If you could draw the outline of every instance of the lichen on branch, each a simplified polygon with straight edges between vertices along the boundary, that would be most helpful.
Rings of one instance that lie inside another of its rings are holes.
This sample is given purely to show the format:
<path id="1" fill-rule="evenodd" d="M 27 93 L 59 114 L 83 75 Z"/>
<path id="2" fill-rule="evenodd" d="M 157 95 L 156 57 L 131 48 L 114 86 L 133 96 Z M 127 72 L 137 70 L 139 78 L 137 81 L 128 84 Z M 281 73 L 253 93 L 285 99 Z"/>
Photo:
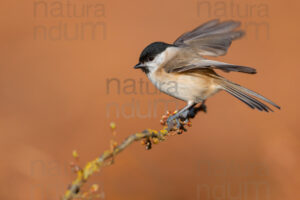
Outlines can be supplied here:
<path id="1" fill-rule="evenodd" d="M 92 161 L 88 162 L 84 168 L 81 168 L 78 166 L 75 167 L 77 176 L 75 180 L 70 184 L 62 199 L 63 200 L 70 200 L 79 197 L 80 192 L 81 188 L 87 181 L 90 176 L 97 172 L 103 167 L 110 164 L 114 161 L 114 157 L 116 156 L 125 149 L 133 143 L 137 141 L 142 141 L 142 144 L 145 145 L 148 150 L 152 148 L 152 144 L 157 144 L 160 142 L 165 140 L 168 136 L 173 135 L 180 134 L 184 131 L 186 131 L 185 126 L 191 126 L 191 121 L 190 123 L 189 118 L 187 122 L 180 121 L 182 128 L 179 129 L 175 127 L 171 127 L 165 126 L 159 131 L 151 129 L 147 129 L 139 133 L 132 134 L 128 137 L 121 143 L 119 145 L 115 142 L 111 142 L 111 149 L 104 151 L 102 155 Z M 169 111 L 167 114 L 162 117 L 161 124 L 166 126 L 166 120 L 170 115 Z M 113 131 L 113 135 L 115 136 L 115 132 L 116 126 L 114 123 L 111 123 L 111 127 Z M 78 158 L 77 152 L 73 152 L 73 157 Z M 200 108 L 197 112 L 201 111 Z"/>

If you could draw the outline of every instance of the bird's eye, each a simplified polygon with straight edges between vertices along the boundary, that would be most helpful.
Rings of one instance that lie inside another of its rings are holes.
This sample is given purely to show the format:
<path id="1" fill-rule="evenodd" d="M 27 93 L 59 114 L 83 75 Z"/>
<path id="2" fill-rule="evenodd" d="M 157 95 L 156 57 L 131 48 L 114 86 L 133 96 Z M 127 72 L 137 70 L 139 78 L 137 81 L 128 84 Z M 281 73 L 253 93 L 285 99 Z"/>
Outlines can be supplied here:
<path id="1" fill-rule="evenodd" d="M 151 55 L 148 59 L 150 60 L 148 61 L 153 61 L 154 59 L 153 55 L 152 57 Z"/>

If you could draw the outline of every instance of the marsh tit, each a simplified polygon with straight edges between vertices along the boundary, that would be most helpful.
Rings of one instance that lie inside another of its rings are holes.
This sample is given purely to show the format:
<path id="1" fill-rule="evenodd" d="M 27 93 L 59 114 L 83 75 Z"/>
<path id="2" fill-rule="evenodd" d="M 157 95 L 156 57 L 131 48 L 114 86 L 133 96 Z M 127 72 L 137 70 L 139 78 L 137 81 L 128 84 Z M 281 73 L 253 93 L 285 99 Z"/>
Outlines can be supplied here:
<path id="1" fill-rule="evenodd" d="M 233 40 L 240 38 L 245 34 L 242 30 L 236 30 L 241 24 L 236 21 L 226 21 L 212 20 L 203 24 L 191 31 L 185 33 L 175 40 L 174 44 L 170 44 L 163 42 L 155 42 L 147 46 L 142 52 L 139 59 L 139 63 L 133 68 L 137 69 L 141 69 L 155 86 L 161 91 L 173 97 L 187 102 L 186 106 L 168 119 L 168 125 L 182 117 L 187 118 L 191 113 L 194 107 L 199 103 L 204 104 L 205 100 L 220 91 L 225 91 L 232 95 L 252 108 L 268 112 L 272 110 L 264 101 L 279 109 L 281 108 L 270 100 L 255 92 L 230 81 L 216 73 L 215 70 L 221 70 L 225 72 L 239 72 L 251 74 L 255 74 L 256 70 L 254 68 L 225 63 L 204 58 L 204 56 L 211 56 L 215 57 L 225 55 Z M 175 83 L 175 87 L 170 88 L 170 84 L 166 83 Z"/>

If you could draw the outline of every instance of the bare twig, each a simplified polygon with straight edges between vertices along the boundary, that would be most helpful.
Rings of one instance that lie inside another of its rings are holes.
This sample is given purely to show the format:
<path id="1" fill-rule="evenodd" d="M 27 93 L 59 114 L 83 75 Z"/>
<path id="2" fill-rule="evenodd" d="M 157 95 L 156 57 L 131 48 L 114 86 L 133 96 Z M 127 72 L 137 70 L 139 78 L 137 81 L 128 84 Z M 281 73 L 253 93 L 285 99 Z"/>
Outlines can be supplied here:
<path id="1" fill-rule="evenodd" d="M 76 178 L 69 187 L 61 200 L 70 200 L 77 197 L 83 184 L 85 183 L 92 174 L 99 171 L 101 167 L 105 166 L 110 159 L 112 159 L 126 148 L 131 144 L 136 141 L 144 140 L 144 144 L 145 144 L 147 149 L 150 149 L 153 143 L 155 144 L 165 140 L 165 138 L 169 135 L 171 131 L 178 131 L 179 134 L 183 131 L 172 127 L 164 127 L 162 130 L 158 131 L 150 129 L 145 130 L 140 133 L 136 133 L 131 135 L 127 138 L 120 144 L 116 146 L 111 150 L 105 151 L 101 156 L 94 160 L 86 164 L 86 166 L 82 169 L 79 168 L 77 171 L 77 176 Z M 181 122 L 183 126 L 191 124 L 189 122 L 187 123 Z M 203 110 L 202 109 L 198 109 L 196 113 Z M 190 117 L 193 118 L 194 116 Z"/>

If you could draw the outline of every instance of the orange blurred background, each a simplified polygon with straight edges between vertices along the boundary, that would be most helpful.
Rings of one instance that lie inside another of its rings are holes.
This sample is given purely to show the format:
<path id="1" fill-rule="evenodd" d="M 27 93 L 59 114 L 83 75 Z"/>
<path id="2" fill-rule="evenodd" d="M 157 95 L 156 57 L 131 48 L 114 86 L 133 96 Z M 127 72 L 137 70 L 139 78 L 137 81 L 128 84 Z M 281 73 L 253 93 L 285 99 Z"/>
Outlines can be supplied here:
<path id="1" fill-rule="evenodd" d="M 166 199 L 221 200 L 225 199 L 248 200 L 287 200 L 299 199 L 299 152 L 299 96 L 298 90 L 300 69 L 298 62 L 300 28 L 299 23 L 299 2 L 294 0 L 289 2 L 260 0 L 230 1 L 179 0 L 125 1 L 92 0 L 88 1 L 55 1 L 45 0 L 21 1 L 11 0 L 1 4 L 1 33 L 0 86 L 1 174 L 0 199 L 43 199 L 59 199 L 75 176 L 69 167 L 73 149 L 79 152 L 81 166 L 109 148 L 110 141 L 113 137 L 108 124 L 113 121 L 117 124 L 116 140 L 120 142 L 129 135 L 147 128 L 160 129 L 159 118 L 165 111 L 163 102 L 170 102 L 170 109 L 174 109 L 177 101 L 179 108 L 185 104 L 163 94 L 147 92 L 155 90 L 142 72 L 133 69 L 143 48 L 153 41 L 173 42 L 178 36 L 202 23 L 215 18 L 240 20 L 247 33 L 246 37 L 233 43 L 227 55 L 218 59 L 225 62 L 254 67 L 259 72 L 255 76 L 237 73 L 222 74 L 231 80 L 262 94 L 280 105 L 282 109 L 273 113 L 264 113 L 250 109 L 230 95 L 221 92 L 207 101 L 208 114 L 200 113 L 193 121 L 193 126 L 185 134 L 172 137 L 147 152 L 141 144 L 134 144 L 116 158 L 115 164 L 104 169 L 90 179 L 86 185 L 98 184 L 105 195 L 104 199 Z M 115 79 L 120 85 L 120 95 L 116 84 L 107 84 L 109 79 Z M 135 83 L 136 95 L 125 86 Z M 141 88 L 140 78 L 144 83 Z"/>

